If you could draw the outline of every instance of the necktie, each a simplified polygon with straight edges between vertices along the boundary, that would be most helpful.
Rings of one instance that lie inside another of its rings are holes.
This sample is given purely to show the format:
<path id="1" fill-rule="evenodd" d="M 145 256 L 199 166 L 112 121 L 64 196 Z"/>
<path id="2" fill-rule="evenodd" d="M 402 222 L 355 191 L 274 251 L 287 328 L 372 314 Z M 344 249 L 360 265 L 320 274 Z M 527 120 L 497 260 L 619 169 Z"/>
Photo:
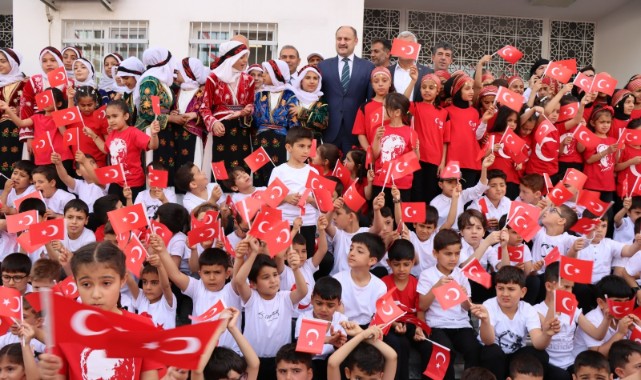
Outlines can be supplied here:
<path id="1" fill-rule="evenodd" d="M 350 78 L 349 62 L 349 58 L 346 57 L 341 60 L 345 63 L 344 64 L 342 69 L 341 78 L 341 84 L 343 88 L 344 92 L 346 92 L 349 84 Z"/>

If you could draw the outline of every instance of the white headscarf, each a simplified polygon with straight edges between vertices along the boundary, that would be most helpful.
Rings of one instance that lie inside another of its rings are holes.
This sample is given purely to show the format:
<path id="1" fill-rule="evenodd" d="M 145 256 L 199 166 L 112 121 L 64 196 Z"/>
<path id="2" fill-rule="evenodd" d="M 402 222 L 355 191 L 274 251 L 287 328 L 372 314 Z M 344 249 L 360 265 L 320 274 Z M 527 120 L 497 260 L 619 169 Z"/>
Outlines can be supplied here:
<path id="1" fill-rule="evenodd" d="M 87 86 L 96 87 L 95 80 L 95 71 L 93 66 L 90 61 L 84 58 L 79 58 L 73 62 L 72 67 L 75 68 L 75 64 L 78 62 L 82 64 L 89 69 L 89 75 L 87 79 L 83 81 L 80 81 L 74 78 L 73 80 L 75 89 L 81 86 Z"/>
<path id="2" fill-rule="evenodd" d="M 312 66 L 306 66 L 301 70 L 299 71 L 297 77 L 293 79 L 291 85 L 287 85 L 287 89 L 289 89 L 295 93 L 298 100 L 304 105 L 309 105 L 319 100 L 323 96 L 323 92 L 321 90 L 322 82 L 322 76 L 320 72 L 316 67 Z M 319 76 L 318 86 L 312 92 L 308 92 L 302 89 L 302 81 L 309 70 L 315 73 Z"/>
<path id="3" fill-rule="evenodd" d="M 44 55 L 48 53 L 52 55 L 57 62 L 59 67 L 64 67 L 60 52 L 56 49 L 52 47 L 46 47 L 42 49 L 39 55 L 39 61 L 41 62 Z M 50 87 L 47 73 L 42 70 L 42 65 L 40 65 L 41 74 L 42 78 L 42 88 L 44 89 Z M 58 88 L 62 88 L 62 86 L 58 86 Z"/>
<path id="4" fill-rule="evenodd" d="M 242 57 L 249 54 L 249 51 L 245 45 L 237 41 L 228 41 L 220 44 L 220 59 L 224 61 L 218 63 L 218 66 L 213 71 L 220 80 L 228 84 L 235 83 L 243 70 L 237 70 L 233 68 L 233 65 Z M 232 56 L 226 56 L 228 55 L 234 52 L 234 51 L 238 52 Z"/>
<path id="5" fill-rule="evenodd" d="M 181 84 L 181 90 L 195 90 L 201 85 L 205 84 L 206 80 L 210 73 L 210 70 L 204 66 L 200 60 L 196 58 L 190 57 L 182 60 L 179 66 L 179 70 L 184 80 Z M 184 64 L 187 64 L 194 78 L 187 74 L 187 71 Z"/>
<path id="6" fill-rule="evenodd" d="M 139 104 L 140 92 L 140 83 L 147 77 L 154 77 L 167 86 L 171 86 L 174 80 L 174 70 L 178 69 L 178 66 L 168 49 L 161 47 L 152 47 L 144 51 L 142 61 L 147 69 L 141 76 L 138 81 L 134 94 L 134 100 L 135 104 Z"/>
<path id="7" fill-rule="evenodd" d="M 77 59 L 82 57 L 82 55 L 80 51 L 75 47 L 69 46 L 62 49 L 61 53 L 64 57 L 64 53 L 68 50 L 72 50 L 76 55 Z M 66 70 L 67 75 L 69 79 L 70 79 L 74 78 L 73 67 L 73 63 L 72 66 L 70 70 Z"/>
<path id="8" fill-rule="evenodd" d="M 24 77 L 20 70 L 20 64 L 23 59 L 21 54 L 11 49 L 7 48 L 2 48 L 0 50 L 6 57 L 11 67 L 10 72 L 4 75 L 0 74 L 0 88 L 13 83 L 21 81 L 25 78 Z M 12 55 L 12 54 L 19 60 L 17 62 Z"/>
<path id="9" fill-rule="evenodd" d="M 136 57 L 129 57 L 121 62 L 116 71 L 116 76 L 121 77 L 134 77 L 138 83 L 142 74 L 145 70 L 144 64 Z M 130 89 L 126 86 L 122 86 L 124 93 L 130 93 L 136 89 Z"/>
<path id="10" fill-rule="evenodd" d="M 100 79 L 98 89 L 107 92 L 113 92 L 111 91 L 119 92 L 123 92 L 123 88 L 119 86 L 116 82 L 114 77 L 109 77 L 106 72 L 104 62 L 106 58 L 111 57 L 117 60 L 118 64 L 120 64 L 122 60 L 117 54 L 113 53 L 109 53 L 103 57 L 103 61 L 102 74 Z"/>
<path id="11" fill-rule="evenodd" d="M 279 92 L 285 90 L 286 86 L 290 79 L 289 67 L 285 61 L 279 60 L 270 60 L 262 63 L 263 69 L 268 73 L 272 81 L 272 85 L 264 85 L 263 89 L 266 91 L 275 92 Z M 272 62 L 276 67 L 278 72 L 277 74 L 272 66 Z M 280 75 L 283 80 L 278 79 L 277 76 Z"/>

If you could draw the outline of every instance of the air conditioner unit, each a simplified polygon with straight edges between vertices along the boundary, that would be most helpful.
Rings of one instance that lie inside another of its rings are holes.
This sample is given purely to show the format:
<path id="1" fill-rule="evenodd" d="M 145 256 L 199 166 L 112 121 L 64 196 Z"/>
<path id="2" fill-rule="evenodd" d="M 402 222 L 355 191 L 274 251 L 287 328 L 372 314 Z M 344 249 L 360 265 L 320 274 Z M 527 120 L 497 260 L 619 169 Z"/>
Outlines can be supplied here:
<path id="1" fill-rule="evenodd" d="M 56 11 L 58 11 L 56 4 L 56 1 L 60 2 L 65 1 L 73 1 L 71 0 L 41 0 L 41 2 L 42 2 L 50 8 Z M 109 10 L 109 11 L 113 11 L 113 9 L 112 0 L 91 0 L 94 1 L 98 1 L 103 4 L 103 6 Z"/>
<path id="2" fill-rule="evenodd" d="M 529 3 L 534 6 L 541 6 L 558 7 L 562 7 L 564 8 L 569 6 L 573 4 L 577 0 L 529 0 Z"/>

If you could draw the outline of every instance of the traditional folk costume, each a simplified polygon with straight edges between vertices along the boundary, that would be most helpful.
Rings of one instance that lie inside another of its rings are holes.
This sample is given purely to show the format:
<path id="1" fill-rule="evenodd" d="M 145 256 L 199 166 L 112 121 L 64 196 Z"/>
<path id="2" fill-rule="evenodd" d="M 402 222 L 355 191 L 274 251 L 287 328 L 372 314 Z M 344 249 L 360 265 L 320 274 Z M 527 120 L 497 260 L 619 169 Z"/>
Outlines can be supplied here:
<path id="1" fill-rule="evenodd" d="M 13 163 L 21 159 L 23 143 L 19 142 L 19 129 L 4 112 L 0 109 L 0 173 L 7 177 L 11 176 Z M 22 60 L 22 56 L 13 50 L 8 48 L 1 48 L 0 52 L 5 56 L 11 67 L 10 72 L 4 75 L 0 75 L 0 99 L 16 109 L 16 113 L 20 115 L 20 99 L 25 79 L 19 68 Z M 0 181 L 0 186 L 4 186 L 5 178 L 1 176 Z"/>
<path id="2" fill-rule="evenodd" d="M 304 67 L 298 72 L 298 76 L 292 80 L 292 84 L 287 88 L 294 92 L 299 102 L 300 111 L 296 115 L 300 125 L 314 132 L 314 137 L 318 140 L 319 146 L 322 142 L 322 132 L 328 127 L 328 105 L 320 99 L 324 95 L 321 90 L 322 82 L 322 75 L 316 66 L 309 65 Z M 302 82 L 306 75 L 310 71 L 316 73 L 319 77 L 317 86 L 313 92 L 308 92 L 302 89 Z"/>
<path id="3" fill-rule="evenodd" d="M 89 71 L 89 75 L 84 81 L 80 81 L 74 77 L 73 82 L 73 87 L 76 88 L 83 86 L 88 86 L 96 88 L 95 77 L 95 71 L 93 66 L 90 61 L 84 58 L 79 58 L 74 61 L 72 67 L 76 68 L 75 67 L 76 63 L 84 65 Z"/>
<path id="4" fill-rule="evenodd" d="M 140 78 L 145 69 L 144 64 L 136 57 L 129 57 L 121 62 L 116 71 L 116 76 L 121 78 L 128 77 L 134 77 L 136 80 L 136 86 L 140 82 Z M 132 125 L 136 125 L 137 113 L 137 107 L 134 98 L 135 87 L 133 90 L 123 85 L 123 99 L 128 105 L 130 117 L 128 122 Z"/>
<path id="5" fill-rule="evenodd" d="M 78 48 L 69 46 L 64 48 L 61 51 L 62 56 L 64 57 L 64 55 L 67 51 L 71 51 L 76 55 L 76 59 L 82 58 L 81 50 Z M 73 68 L 73 62 L 70 69 L 65 68 L 66 74 L 69 79 L 73 79 L 75 76 Z"/>
<path id="6" fill-rule="evenodd" d="M 98 88 L 101 98 L 101 104 L 107 104 L 111 101 L 115 99 L 116 95 L 124 92 L 124 88 L 118 85 L 115 79 L 115 75 L 114 74 L 117 68 L 113 68 L 112 72 L 108 73 L 112 76 L 111 77 L 107 75 L 104 63 L 107 58 L 111 57 L 115 59 L 118 63 L 119 66 L 122 63 L 123 59 L 121 55 L 117 53 L 110 53 L 103 57 L 103 67 L 101 72 L 102 74 L 99 83 Z"/>

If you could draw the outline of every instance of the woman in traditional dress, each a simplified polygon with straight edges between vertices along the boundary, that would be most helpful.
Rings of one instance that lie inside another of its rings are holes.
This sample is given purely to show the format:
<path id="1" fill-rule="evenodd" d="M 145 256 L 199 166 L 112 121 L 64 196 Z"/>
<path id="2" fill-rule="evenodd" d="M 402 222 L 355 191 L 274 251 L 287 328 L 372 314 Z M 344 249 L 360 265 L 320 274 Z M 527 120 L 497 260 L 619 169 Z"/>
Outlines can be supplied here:
<path id="1" fill-rule="evenodd" d="M 310 129 L 314 132 L 314 136 L 318 141 L 318 145 L 322 144 L 322 134 L 328 125 L 328 105 L 320 98 L 324 95 L 321 90 L 322 74 L 316 66 L 307 65 L 300 70 L 297 77 L 292 80 L 292 85 L 287 87 L 294 92 L 300 104 L 290 106 L 290 114 L 297 118 L 301 126 Z"/>
<path id="2" fill-rule="evenodd" d="M 123 100 L 128 104 L 130 117 L 129 123 L 136 126 L 137 107 L 134 98 L 134 92 L 142 74 L 145 70 L 144 64 L 136 57 L 129 57 L 121 62 L 117 69 L 116 77 L 120 79 L 123 85 Z"/>
<path id="3" fill-rule="evenodd" d="M 98 88 L 101 98 L 101 104 L 107 104 L 112 100 L 119 99 L 124 91 L 123 87 L 119 86 L 115 79 L 115 72 L 123 60 L 121 55 L 117 53 L 108 53 L 103 59 L 103 63 L 102 74 L 98 84 Z"/>
<path id="4" fill-rule="evenodd" d="M 0 48 L 0 100 L 5 102 L 11 107 L 15 107 L 15 114 L 20 114 L 19 110 L 20 106 L 20 98 L 25 79 L 19 67 L 22 60 L 22 55 L 9 48 Z M 0 189 L 3 188 L 7 177 L 11 177 L 13 163 L 21 159 L 23 143 L 19 142 L 19 129 L 4 112 L 0 110 L 0 174 Z"/>

